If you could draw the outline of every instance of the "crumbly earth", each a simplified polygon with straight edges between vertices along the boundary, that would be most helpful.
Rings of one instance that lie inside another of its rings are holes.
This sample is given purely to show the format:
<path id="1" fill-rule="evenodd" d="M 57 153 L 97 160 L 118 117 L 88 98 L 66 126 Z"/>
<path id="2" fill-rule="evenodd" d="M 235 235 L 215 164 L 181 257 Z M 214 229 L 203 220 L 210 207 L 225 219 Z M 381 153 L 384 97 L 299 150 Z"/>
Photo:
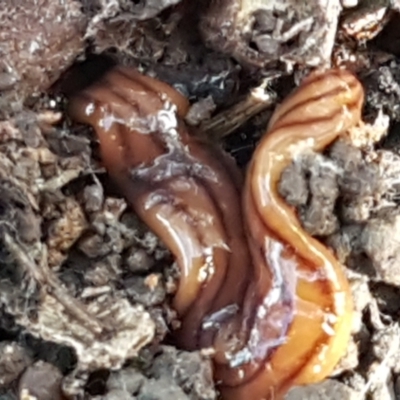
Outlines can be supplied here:
<path id="1" fill-rule="evenodd" d="M 274 108 L 312 67 L 333 63 L 347 66 L 356 72 L 366 88 L 365 128 L 334 144 L 323 154 L 310 154 L 297 158 L 284 173 L 279 187 L 281 195 L 296 208 L 305 229 L 333 248 L 346 270 L 355 299 L 353 340 L 332 377 L 319 384 L 291 390 L 286 399 L 364 399 L 383 400 L 400 398 L 400 133 L 400 54 L 398 1 L 315 0 L 303 3 L 292 0 L 244 2 L 224 0 L 219 8 L 204 1 L 54 0 L 3 0 L 0 15 L 0 399 L 73 399 L 208 400 L 217 399 L 210 360 L 200 352 L 187 353 L 165 343 L 169 332 L 180 324 L 170 302 L 180 276 L 168 250 L 136 217 L 108 178 L 100 162 L 97 147 L 90 128 L 72 125 L 64 116 L 65 102 L 60 89 L 77 90 L 117 62 L 138 67 L 172 84 L 194 103 L 187 123 L 200 126 L 231 153 L 244 170 Z M 220 33 L 214 27 L 232 20 L 230 31 Z M 247 8 L 240 15 L 235 12 L 235 5 L 243 2 Z"/>

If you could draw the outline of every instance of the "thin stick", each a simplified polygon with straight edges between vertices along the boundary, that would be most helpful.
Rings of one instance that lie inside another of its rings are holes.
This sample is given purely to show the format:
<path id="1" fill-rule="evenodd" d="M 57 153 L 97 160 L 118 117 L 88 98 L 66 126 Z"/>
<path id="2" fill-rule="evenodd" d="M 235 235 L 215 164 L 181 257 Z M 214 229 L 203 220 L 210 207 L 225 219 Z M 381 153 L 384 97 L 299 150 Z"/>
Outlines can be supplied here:
<path id="1" fill-rule="evenodd" d="M 210 137 L 217 140 L 227 136 L 233 132 L 254 116 L 272 106 L 276 100 L 276 95 L 273 93 L 266 90 L 267 85 L 271 82 L 271 78 L 265 78 L 261 85 L 253 89 L 246 98 L 229 109 L 222 112 L 209 120 L 204 122 L 201 126 L 202 130 Z"/>

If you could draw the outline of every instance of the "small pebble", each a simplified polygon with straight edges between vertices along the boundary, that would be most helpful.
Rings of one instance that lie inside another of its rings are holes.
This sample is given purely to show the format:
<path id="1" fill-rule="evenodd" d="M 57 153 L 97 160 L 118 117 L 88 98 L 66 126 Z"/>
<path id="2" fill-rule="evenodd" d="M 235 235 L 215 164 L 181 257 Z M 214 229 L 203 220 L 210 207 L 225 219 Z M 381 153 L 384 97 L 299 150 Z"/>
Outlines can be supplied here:
<path id="1" fill-rule="evenodd" d="M 62 374 L 56 367 L 48 363 L 42 361 L 38 361 L 24 372 L 19 381 L 19 391 L 21 398 L 23 393 L 29 393 L 30 396 L 34 396 L 39 400 L 63 400 L 61 389 Z"/>

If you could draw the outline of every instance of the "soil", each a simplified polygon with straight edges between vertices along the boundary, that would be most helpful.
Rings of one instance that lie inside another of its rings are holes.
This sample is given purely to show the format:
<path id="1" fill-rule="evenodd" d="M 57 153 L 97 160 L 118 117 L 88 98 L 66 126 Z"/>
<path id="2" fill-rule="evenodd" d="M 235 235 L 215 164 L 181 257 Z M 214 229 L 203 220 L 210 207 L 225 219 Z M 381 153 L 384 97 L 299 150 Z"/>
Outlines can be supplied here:
<path id="1" fill-rule="evenodd" d="M 349 349 L 330 378 L 319 384 L 291 390 L 286 399 L 400 399 L 400 75 L 399 4 L 395 1 L 288 0 L 243 2 L 238 1 L 120 0 L 2 0 L 0 10 L 0 399 L 71 399 L 210 400 L 219 398 L 212 379 L 212 366 L 206 353 L 181 351 L 168 342 L 168 334 L 180 323 L 170 303 L 180 276 L 170 252 L 130 209 L 103 169 L 92 129 L 72 124 L 65 115 L 66 96 L 94 81 L 116 63 L 134 66 L 171 84 L 189 98 L 193 106 L 186 119 L 231 153 L 244 171 L 274 108 L 314 66 L 344 65 L 356 73 L 366 90 L 365 128 L 334 144 L 322 154 L 308 154 L 296 159 L 281 177 L 280 194 L 295 207 L 306 230 L 333 248 L 339 260 L 345 265 L 355 300 L 353 336 Z M 237 4 L 248 7 L 237 13 Z M 229 30 L 220 29 L 229 20 Z"/>

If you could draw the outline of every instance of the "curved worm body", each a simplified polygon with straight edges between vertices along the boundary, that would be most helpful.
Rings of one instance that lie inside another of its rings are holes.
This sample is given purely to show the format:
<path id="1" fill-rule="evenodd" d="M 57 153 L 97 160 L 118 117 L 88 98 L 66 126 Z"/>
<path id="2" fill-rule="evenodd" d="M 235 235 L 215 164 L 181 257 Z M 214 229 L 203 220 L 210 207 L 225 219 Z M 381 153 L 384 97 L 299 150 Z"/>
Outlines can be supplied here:
<path id="1" fill-rule="evenodd" d="M 140 217 L 164 242 L 175 256 L 181 272 L 181 279 L 173 303 L 181 318 L 182 326 L 176 333 L 178 343 L 185 349 L 212 348 L 216 382 L 224 400 L 280 399 L 290 386 L 319 381 L 330 373 L 345 350 L 350 336 L 352 313 L 351 295 L 341 267 L 330 251 L 303 230 L 293 209 L 280 198 L 277 187 L 282 171 L 303 150 L 320 151 L 360 121 L 363 93 L 360 83 L 348 72 L 336 70 L 310 76 L 277 110 L 271 120 L 268 132 L 259 144 L 249 168 L 244 186 L 239 171 L 228 156 L 188 133 L 181 120 L 188 107 L 187 101 L 170 87 L 131 69 L 119 67 L 110 72 L 98 83 L 71 99 L 69 112 L 73 119 L 93 126 L 99 139 L 103 161 L 109 173 Z"/>
<path id="2" fill-rule="evenodd" d="M 275 349 L 272 356 L 251 378 L 251 389 L 257 399 L 269 398 L 265 394 L 265 388 L 273 388 L 270 398 L 279 398 L 290 386 L 306 384 L 320 381 L 330 373 L 346 350 L 351 332 L 353 307 L 351 294 L 342 267 L 331 252 L 303 230 L 294 209 L 285 203 L 278 193 L 278 183 L 283 171 L 297 155 L 305 151 L 320 151 L 361 121 L 361 114 L 364 95 L 360 82 L 349 72 L 340 70 L 331 70 L 324 73 L 311 74 L 302 84 L 275 112 L 270 121 L 268 131 L 257 147 L 248 170 L 244 192 L 244 214 L 253 260 L 260 259 L 264 264 L 263 270 L 268 275 L 265 279 L 270 288 L 276 288 L 279 282 L 286 282 L 280 287 L 294 294 L 293 300 L 294 314 L 284 344 Z M 246 399 L 246 385 L 234 389 L 228 388 L 224 391 L 229 399 Z"/>

